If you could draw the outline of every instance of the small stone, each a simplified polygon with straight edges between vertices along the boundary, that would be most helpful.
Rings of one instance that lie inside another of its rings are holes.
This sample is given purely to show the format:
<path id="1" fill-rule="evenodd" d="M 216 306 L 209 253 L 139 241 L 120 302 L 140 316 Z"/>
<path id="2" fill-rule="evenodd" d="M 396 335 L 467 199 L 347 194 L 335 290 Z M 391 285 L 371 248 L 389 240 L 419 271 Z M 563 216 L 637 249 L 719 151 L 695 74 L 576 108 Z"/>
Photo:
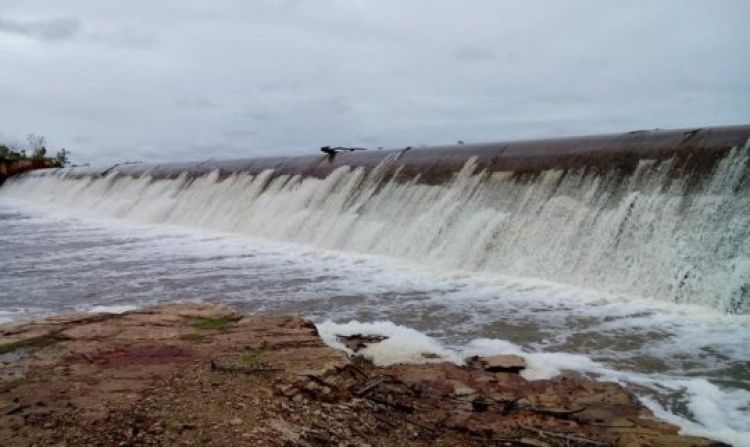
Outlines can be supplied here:
<path id="1" fill-rule="evenodd" d="M 526 363 L 523 357 L 515 355 L 497 355 L 482 358 L 481 360 L 484 365 L 484 369 L 489 372 L 499 372 L 518 373 L 527 367 Z"/>
<path id="2" fill-rule="evenodd" d="M 453 394 L 457 396 L 465 396 L 473 394 L 477 393 L 475 392 L 477 391 L 465 385 L 461 384 L 455 384 Z"/>
<path id="3" fill-rule="evenodd" d="M 487 398 L 483 396 L 479 396 L 471 402 L 473 411 L 478 412 L 486 412 L 492 402 Z"/>
<path id="4" fill-rule="evenodd" d="M 235 418 L 229 421 L 230 426 L 231 425 L 241 425 L 243 421 L 242 420 L 241 418 Z"/>

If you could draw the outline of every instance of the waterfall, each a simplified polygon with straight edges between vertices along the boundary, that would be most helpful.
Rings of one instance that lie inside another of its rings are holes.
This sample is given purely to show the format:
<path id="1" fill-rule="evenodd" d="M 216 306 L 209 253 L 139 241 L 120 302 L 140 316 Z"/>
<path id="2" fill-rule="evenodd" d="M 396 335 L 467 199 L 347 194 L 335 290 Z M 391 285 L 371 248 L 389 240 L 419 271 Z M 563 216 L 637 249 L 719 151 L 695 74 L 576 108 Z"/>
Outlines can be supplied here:
<path id="1" fill-rule="evenodd" d="M 216 171 L 195 176 L 185 171 L 175 177 L 133 176 L 113 171 L 104 176 L 71 175 L 64 170 L 45 176 L 29 175 L 13 178 L 0 188 L 0 195 L 139 222 L 174 224 L 322 247 L 404 258 L 445 268 L 540 278 L 626 295 L 670 302 L 704 305 L 730 313 L 750 313 L 750 179 L 748 175 L 749 149 L 747 145 L 733 149 L 697 181 L 689 171 L 676 176 L 672 158 L 660 161 L 641 159 L 635 171 L 571 169 L 547 169 L 529 175 L 482 169 L 472 157 L 443 183 L 420 182 L 419 175 L 399 171 L 394 157 L 387 158 L 375 169 L 341 166 L 322 178 L 282 173 L 269 169 L 256 174 L 238 171 L 225 176 Z"/>

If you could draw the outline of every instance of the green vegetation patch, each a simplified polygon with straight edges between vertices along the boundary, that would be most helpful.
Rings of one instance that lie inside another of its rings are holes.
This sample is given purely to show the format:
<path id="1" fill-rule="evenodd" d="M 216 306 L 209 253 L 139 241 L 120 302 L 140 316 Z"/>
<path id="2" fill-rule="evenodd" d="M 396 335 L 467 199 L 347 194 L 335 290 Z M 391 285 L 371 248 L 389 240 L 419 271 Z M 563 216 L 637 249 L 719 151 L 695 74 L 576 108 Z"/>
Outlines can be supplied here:
<path id="1" fill-rule="evenodd" d="M 240 362 L 247 366 L 257 366 L 261 364 L 260 357 L 263 353 L 263 348 L 257 349 L 251 349 L 244 352 L 240 357 Z"/>
<path id="2" fill-rule="evenodd" d="M 8 343 L 0 345 L 0 355 L 4 355 L 5 354 L 10 353 L 20 348 L 25 346 L 25 343 L 21 342 L 14 342 L 12 343 Z"/>
<path id="3" fill-rule="evenodd" d="M 44 136 L 29 134 L 27 137 L 27 144 L 23 147 L 19 147 L 15 144 L 5 143 L 0 143 L 0 162 L 8 162 L 29 161 L 44 162 L 57 167 L 62 167 L 68 165 L 70 152 L 63 148 L 54 156 L 49 155 L 46 146 L 47 142 Z M 26 152 L 31 150 L 31 155 Z"/>
<path id="4" fill-rule="evenodd" d="M 203 319 L 194 324 L 194 328 L 202 330 L 215 330 L 219 331 L 227 329 L 227 328 L 234 320 L 227 318 L 218 318 L 216 319 Z"/>
<path id="5" fill-rule="evenodd" d="M 0 355 L 8 354 L 23 348 L 40 348 L 52 344 L 58 339 L 56 337 L 57 333 L 43 336 L 4 344 L 0 344 Z"/>

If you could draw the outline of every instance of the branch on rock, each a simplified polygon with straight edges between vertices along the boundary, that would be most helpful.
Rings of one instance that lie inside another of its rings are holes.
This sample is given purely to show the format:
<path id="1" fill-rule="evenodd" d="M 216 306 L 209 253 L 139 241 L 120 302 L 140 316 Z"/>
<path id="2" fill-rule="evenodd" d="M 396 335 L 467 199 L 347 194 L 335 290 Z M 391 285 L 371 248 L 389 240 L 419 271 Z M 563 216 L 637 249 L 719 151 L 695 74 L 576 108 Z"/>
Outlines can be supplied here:
<path id="1" fill-rule="evenodd" d="M 387 379 L 387 376 L 378 376 L 367 383 L 363 386 L 357 390 L 355 390 L 353 394 L 358 397 L 361 397 L 367 394 L 368 392 L 382 383 Z"/>

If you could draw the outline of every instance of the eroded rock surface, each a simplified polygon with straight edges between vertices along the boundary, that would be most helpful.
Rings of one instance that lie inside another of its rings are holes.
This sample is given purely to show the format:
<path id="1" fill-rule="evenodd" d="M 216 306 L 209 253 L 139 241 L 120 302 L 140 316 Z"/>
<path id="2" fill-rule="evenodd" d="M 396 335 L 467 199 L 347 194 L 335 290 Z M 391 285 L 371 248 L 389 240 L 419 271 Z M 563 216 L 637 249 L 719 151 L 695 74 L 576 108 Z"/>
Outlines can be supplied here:
<path id="1" fill-rule="evenodd" d="M 510 357 L 478 359 L 463 367 L 448 363 L 377 367 L 324 345 L 312 323 L 298 317 L 278 315 L 241 315 L 227 307 L 198 304 L 179 304 L 148 308 L 123 314 L 81 314 L 0 326 L 0 446 L 53 445 L 373 445 L 457 446 L 462 445 L 556 446 L 718 446 L 722 444 L 699 438 L 679 436 L 675 427 L 657 420 L 620 386 L 568 374 L 550 380 L 528 381 L 517 374 L 523 359 Z"/>

